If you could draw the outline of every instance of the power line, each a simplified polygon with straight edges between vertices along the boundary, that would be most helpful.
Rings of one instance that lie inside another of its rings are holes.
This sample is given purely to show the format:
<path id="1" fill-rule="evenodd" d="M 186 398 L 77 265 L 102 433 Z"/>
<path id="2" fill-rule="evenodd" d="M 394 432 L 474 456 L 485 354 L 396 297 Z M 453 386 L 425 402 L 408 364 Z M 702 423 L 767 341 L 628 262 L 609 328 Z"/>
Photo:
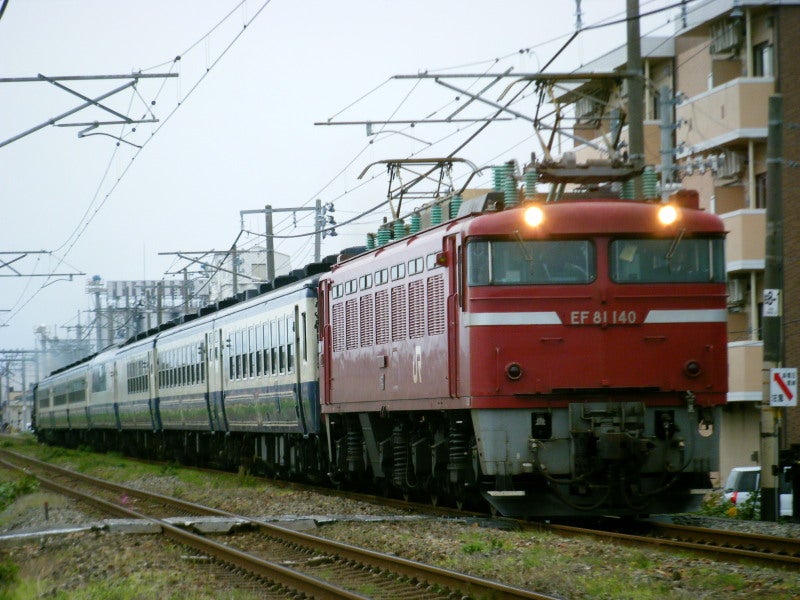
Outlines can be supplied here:
<path id="1" fill-rule="evenodd" d="M 246 29 L 263 11 L 272 0 L 265 0 L 249 20 L 244 25 L 190 89 L 184 97 L 172 110 L 134 153 L 129 162 L 100 203 L 77 234 L 73 233 L 67 241 L 74 235 L 76 235 L 63 257 L 66 257 L 117 188 L 132 166 L 134 161 L 155 136 L 170 120 L 187 99 L 191 96 L 205 79 L 211 71 L 230 50 L 243 34 Z M 18 309 L 14 310 L 4 322 L 6 325 L 46 287 L 42 284 Z M 104 182 L 119 146 L 115 146 L 105 172 L 99 183 L 95 198 Z M 236 8 L 228 13 L 211 31 L 213 31 L 245 2 L 241 2 Z M 187 52 L 195 48 L 210 32 L 200 40 L 188 48 Z M 86 210 L 87 214 L 94 203 L 94 198 Z M 173 62 L 180 60 L 180 55 Z M 63 248 L 66 243 L 59 248 Z"/>

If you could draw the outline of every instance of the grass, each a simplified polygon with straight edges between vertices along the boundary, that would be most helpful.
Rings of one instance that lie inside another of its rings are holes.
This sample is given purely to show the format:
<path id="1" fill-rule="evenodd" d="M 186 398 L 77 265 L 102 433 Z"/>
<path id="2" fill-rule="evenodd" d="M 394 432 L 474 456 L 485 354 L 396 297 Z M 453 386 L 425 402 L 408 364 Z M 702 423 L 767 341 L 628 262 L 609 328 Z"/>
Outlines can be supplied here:
<path id="1" fill-rule="evenodd" d="M 64 496 L 48 492 L 37 491 L 19 497 L 10 505 L 0 513 L 0 528 L 7 528 L 22 516 L 27 514 L 33 509 L 41 510 L 44 515 L 45 509 L 45 503 L 51 509 L 61 508 L 67 505 L 68 501 Z"/>
<path id="2" fill-rule="evenodd" d="M 662 551 L 565 538 L 546 532 L 505 531 L 466 525 L 439 558 L 429 560 L 446 568 L 466 572 L 566 598 L 633 599 L 637 600 L 715 598 L 793 598 L 800 585 L 800 577 L 790 571 L 749 569 L 721 569 L 713 560 Z M 0 588 L 0 600 L 18 600 L 43 596 L 82 600 L 157 597 L 196 600 L 215 598 L 249 600 L 259 595 L 247 593 L 220 595 L 219 590 L 183 589 L 173 573 L 151 569 L 147 578 L 139 579 L 133 574 L 114 573 L 105 580 L 88 580 L 68 594 L 61 593 L 55 576 L 36 577 L 21 571 L 13 585 L 13 595 L 4 594 Z M 148 475 L 170 477 L 174 495 L 184 495 L 196 487 L 222 489 L 244 487 L 265 491 L 273 502 L 291 491 L 275 489 L 243 472 L 213 475 L 173 466 L 142 465 L 113 454 L 99 455 L 39 446 L 24 441 L 25 452 L 47 454 L 52 461 L 110 479 L 129 481 Z M 356 525 L 341 524 L 341 538 L 350 538 L 358 527 L 364 527 L 363 544 L 381 551 L 397 553 L 399 548 L 411 547 L 416 541 L 424 548 L 426 539 L 435 537 L 437 529 L 426 525 L 387 524 L 387 533 L 378 534 L 375 524 Z M 37 491 L 17 498 L 14 506 L 41 506 L 46 496 Z M 452 534 L 454 527 L 441 534 L 441 540 Z M 327 526 L 324 534 L 340 526 Z M 369 595 L 367 588 L 359 592 Z M 420 557 L 429 556 L 420 550 Z"/>
<path id="3" fill-rule="evenodd" d="M 465 537 L 465 541 L 460 550 L 466 554 L 473 554 L 480 553 L 485 554 L 498 552 L 504 549 L 505 543 L 500 539 L 491 536 L 487 538 L 475 533 L 471 533 Z"/>
<path id="4" fill-rule="evenodd" d="M 74 450 L 38 444 L 31 434 L 4 438 L 2 446 L 12 450 L 17 449 L 45 461 L 65 467 L 100 478 L 118 482 L 129 482 L 145 476 L 174 477 L 179 483 L 175 485 L 181 489 L 185 487 L 204 487 L 211 486 L 216 489 L 249 488 L 257 489 L 269 485 L 242 470 L 235 474 L 221 472 L 210 477 L 205 473 L 168 464 L 162 465 L 152 465 L 128 459 L 116 452 L 92 453 L 89 449 L 79 448 Z"/>
<path id="5" fill-rule="evenodd" d="M 34 478 L 30 476 L 24 476 L 14 480 L 0 482 L 0 511 L 4 510 L 19 497 L 33 492 L 38 489 L 38 481 Z"/>
<path id="6" fill-rule="evenodd" d="M 60 600 L 134 600 L 154 598 L 176 600 L 252 600 L 263 597 L 263 591 L 258 585 L 242 587 L 242 580 L 232 580 L 211 563 L 202 563 L 199 567 L 185 561 L 186 548 L 157 537 L 130 537 L 113 534 L 98 534 L 91 538 L 82 537 L 82 544 L 77 544 L 67 537 L 43 538 L 40 543 L 22 550 L 13 549 L 0 549 L 0 600 L 31 600 L 44 597 Z"/>
<path id="7" fill-rule="evenodd" d="M 0 600 L 32 600 L 43 597 L 59 600 L 141 600 L 145 598 L 154 598 L 171 600 L 255 600 L 264 596 L 259 591 L 233 590 L 222 591 L 209 586 L 190 581 L 180 581 L 175 577 L 163 577 L 159 574 L 151 573 L 147 575 L 138 575 L 101 581 L 90 582 L 78 589 L 59 589 L 58 581 L 50 579 L 44 580 L 25 579 L 0 590 Z"/>

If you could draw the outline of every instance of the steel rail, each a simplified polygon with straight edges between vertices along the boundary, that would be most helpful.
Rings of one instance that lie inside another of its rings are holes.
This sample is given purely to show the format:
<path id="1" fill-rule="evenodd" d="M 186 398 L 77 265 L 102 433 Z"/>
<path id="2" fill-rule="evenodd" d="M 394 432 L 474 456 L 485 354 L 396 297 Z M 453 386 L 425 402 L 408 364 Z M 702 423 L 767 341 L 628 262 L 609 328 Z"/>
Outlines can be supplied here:
<path id="1" fill-rule="evenodd" d="M 42 486 L 50 490 L 96 507 L 109 514 L 146 521 L 159 526 L 163 534 L 180 544 L 191 547 L 220 561 L 225 564 L 232 565 L 277 584 L 299 592 L 309 593 L 315 598 L 337 600 L 369 600 L 367 597 L 250 554 L 177 527 L 163 520 L 152 517 L 79 491 L 58 483 L 3 460 L 0 463 L 8 468 L 15 469 L 35 477 Z M 65 470 L 70 475 L 75 473 Z"/>
<path id="2" fill-rule="evenodd" d="M 128 495 L 169 504 L 187 511 L 218 516 L 224 516 L 241 520 L 254 527 L 261 533 L 285 543 L 313 549 L 317 552 L 338 557 L 353 564 L 368 565 L 372 568 L 429 584 L 462 592 L 472 597 L 491 599 L 506 599 L 553 600 L 550 596 L 434 566 L 370 550 L 292 530 L 260 520 L 162 495 L 120 485 L 56 466 L 3 448 L 0 454 L 8 454 L 39 468 L 65 475 Z M 142 518 L 159 524 L 164 532 L 172 537 L 179 534 L 183 536 L 187 532 L 163 521 L 99 499 L 53 482 L 42 482 L 46 487 L 77 499 L 89 501 L 102 509 L 118 515 Z M 204 548 L 197 546 L 195 537 L 212 545 L 207 553 L 224 562 L 231 562 L 244 569 L 261 575 L 260 571 L 246 567 L 246 561 L 258 558 L 246 553 L 240 553 L 247 558 L 235 557 L 245 562 L 241 564 L 217 556 L 218 547 L 228 552 L 231 548 L 192 534 L 191 543 L 182 542 L 206 553 Z M 11 463 L 0 459 L 0 464 L 19 469 Z M 266 578 L 275 579 L 273 575 L 262 575 Z"/>
<path id="3" fill-rule="evenodd" d="M 800 541 L 794 541 L 792 553 L 777 553 L 766 547 L 763 551 L 747 549 L 745 547 L 764 547 L 754 543 L 758 539 L 770 538 L 770 537 L 744 533 L 698 528 L 693 539 L 703 541 L 686 541 L 673 538 L 677 530 L 669 526 L 662 526 L 663 537 L 629 534 L 618 532 L 556 524 L 545 527 L 555 533 L 570 535 L 586 535 L 626 543 L 642 544 L 665 548 L 676 548 L 711 554 L 727 558 L 746 558 L 773 564 L 800 565 Z M 793 541 L 786 538 L 773 538 L 777 540 Z M 715 537 L 725 543 L 714 543 Z"/>

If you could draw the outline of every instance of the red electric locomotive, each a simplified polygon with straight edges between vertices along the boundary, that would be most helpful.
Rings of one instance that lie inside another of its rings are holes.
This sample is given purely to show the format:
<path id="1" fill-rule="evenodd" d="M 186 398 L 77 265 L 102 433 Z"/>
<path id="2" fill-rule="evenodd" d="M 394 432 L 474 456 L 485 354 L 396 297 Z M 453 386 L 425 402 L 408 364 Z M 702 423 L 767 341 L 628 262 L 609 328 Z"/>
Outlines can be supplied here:
<path id="1" fill-rule="evenodd" d="M 709 486 L 709 472 L 717 469 L 719 410 L 725 401 L 727 381 L 724 228 L 718 217 L 698 209 L 696 194 L 683 193 L 670 203 L 590 199 L 523 205 L 505 209 L 490 194 L 463 204 L 457 218 L 399 238 L 337 265 L 320 279 L 321 405 L 333 478 L 352 481 L 371 480 L 407 495 L 454 498 L 459 504 L 482 495 L 493 508 L 506 515 L 545 516 L 599 514 L 627 515 L 685 510 L 691 500 L 690 489 Z"/>

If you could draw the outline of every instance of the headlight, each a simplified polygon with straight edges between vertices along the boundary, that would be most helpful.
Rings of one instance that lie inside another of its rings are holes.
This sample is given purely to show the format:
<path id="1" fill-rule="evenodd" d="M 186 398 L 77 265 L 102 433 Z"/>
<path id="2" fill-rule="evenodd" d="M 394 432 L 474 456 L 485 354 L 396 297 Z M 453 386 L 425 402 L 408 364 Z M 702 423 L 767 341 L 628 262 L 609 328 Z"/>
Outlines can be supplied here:
<path id="1" fill-rule="evenodd" d="M 526 224 L 532 227 L 538 227 L 543 222 L 544 218 L 544 214 L 542 209 L 538 206 L 534 205 L 529 207 L 525 209 L 524 214 L 524 220 Z"/>
<path id="2" fill-rule="evenodd" d="M 678 209 L 674 206 L 670 204 L 666 204 L 659 208 L 658 215 L 659 221 L 664 225 L 670 225 L 677 221 L 679 217 Z"/>

